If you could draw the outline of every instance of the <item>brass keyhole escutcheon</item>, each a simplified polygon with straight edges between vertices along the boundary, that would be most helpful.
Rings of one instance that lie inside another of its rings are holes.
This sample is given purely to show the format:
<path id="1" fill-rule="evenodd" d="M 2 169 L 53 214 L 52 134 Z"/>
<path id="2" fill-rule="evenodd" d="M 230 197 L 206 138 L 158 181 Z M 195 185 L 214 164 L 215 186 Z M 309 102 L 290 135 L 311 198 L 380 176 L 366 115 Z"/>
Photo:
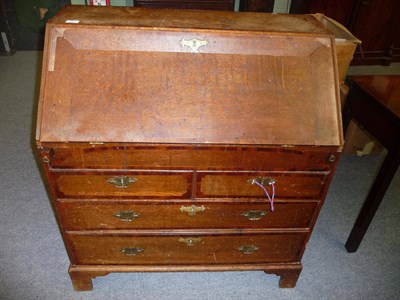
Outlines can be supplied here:
<path id="1" fill-rule="evenodd" d="M 199 48 L 201 47 L 205 47 L 208 43 L 208 41 L 206 40 L 199 39 L 195 37 L 196 38 L 193 38 L 188 40 L 183 38 L 180 42 L 180 44 L 184 47 L 188 47 L 192 53 L 199 53 Z"/>
<path id="2" fill-rule="evenodd" d="M 137 180 L 136 178 L 127 176 L 114 176 L 108 179 L 107 178 L 107 182 L 114 185 L 114 187 L 119 188 L 128 188 L 128 186 L 136 182 Z"/>
<path id="3" fill-rule="evenodd" d="M 192 206 L 181 206 L 180 211 L 183 212 L 187 212 L 189 216 L 195 216 L 198 212 L 202 212 L 206 209 L 205 208 L 203 205 L 201 206 L 190 205 Z"/>
<path id="4" fill-rule="evenodd" d="M 188 246 L 192 246 L 201 242 L 203 240 L 200 238 L 191 237 L 187 238 L 182 238 L 181 236 L 178 241 L 182 243 L 184 243 Z"/>

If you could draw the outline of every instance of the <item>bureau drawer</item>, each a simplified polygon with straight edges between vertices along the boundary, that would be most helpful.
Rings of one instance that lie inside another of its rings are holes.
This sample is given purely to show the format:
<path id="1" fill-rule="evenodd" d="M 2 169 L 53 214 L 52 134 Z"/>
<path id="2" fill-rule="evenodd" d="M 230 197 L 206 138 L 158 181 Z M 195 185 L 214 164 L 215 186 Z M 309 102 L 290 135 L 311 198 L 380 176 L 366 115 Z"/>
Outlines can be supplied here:
<path id="1" fill-rule="evenodd" d="M 125 168 L 132 169 L 160 169 L 165 168 L 170 169 L 193 170 L 257 170 L 280 171 L 329 171 L 336 158 L 335 153 L 337 149 L 333 147 L 265 147 L 211 146 L 192 146 L 188 145 L 176 146 L 168 146 L 112 145 L 89 145 L 79 144 L 74 146 L 49 145 L 52 150 L 50 165 L 53 168 L 119 169 Z"/>
<path id="2" fill-rule="evenodd" d="M 157 202 L 142 204 L 134 203 L 108 202 L 102 203 L 91 201 L 57 201 L 57 206 L 62 224 L 65 230 L 117 229 L 133 229 L 182 228 L 308 228 L 319 202 L 275 202 L 275 211 L 271 212 L 268 203 L 248 203 L 244 202 L 234 203 L 222 203 L 198 202 L 194 204 L 188 203 L 174 203 L 164 204 Z"/>
<path id="3" fill-rule="evenodd" d="M 275 181 L 275 198 L 284 198 L 319 199 L 322 195 L 327 177 L 327 174 L 315 173 L 242 173 L 218 172 L 212 173 L 202 172 L 198 172 L 197 177 L 197 198 L 240 197 L 266 197 L 263 189 L 256 184 L 252 183 L 254 179 L 258 182 L 264 181 L 263 185 L 272 196 L 272 186 L 268 185 L 269 180 Z"/>
<path id="4" fill-rule="evenodd" d="M 75 259 L 74 264 L 148 264 L 152 265 L 161 264 L 197 264 L 240 263 L 297 262 L 305 241 L 307 232 L 293 233 L 248 234 L 244 235 L 216 235 L 212 236 L 198 235 L 193 236 L 181 235 L 155 236 L 115 235 L 113 236 L 105 235 L 65 234 Z"/>
<path id="5" fill-rule="evenodd" d="M 115 197 L 124 198 L 167 198 L 171 197 L 178 198 L 188 198 L 190 195 L 192 174 L 189 172 L 122 172 L 118 173 L 114 172 L 52 172 L 51 176 L 54 182 L 57 196 L 61 198 L 111 198 Z"/>

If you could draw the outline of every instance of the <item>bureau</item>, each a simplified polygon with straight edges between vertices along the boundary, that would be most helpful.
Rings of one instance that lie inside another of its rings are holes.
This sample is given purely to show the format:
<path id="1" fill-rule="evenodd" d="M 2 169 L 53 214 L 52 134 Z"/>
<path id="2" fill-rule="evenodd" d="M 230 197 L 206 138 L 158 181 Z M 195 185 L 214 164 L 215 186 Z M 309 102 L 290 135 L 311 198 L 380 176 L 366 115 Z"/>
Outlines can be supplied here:
<path id="1" fill-rule="evenodd" d="M 338 97 L 337 71 L 333 37 L 311 16 L 300 16 L 189 10 L 185 11 L 133 8 L 69 6 L 60 11 L 47 25 L 36 135 L 38 151 L 49 188 L 51 201 L 70 261 L 69 273 L 75 290 L 92 290 L 92 278 L 114 272 L 207 271 L 260 270 L 280 276 L 280 287 L 294 287 L 302 268 L 301 259 L 322 205 L 335 169 L 343 142 Z"/>

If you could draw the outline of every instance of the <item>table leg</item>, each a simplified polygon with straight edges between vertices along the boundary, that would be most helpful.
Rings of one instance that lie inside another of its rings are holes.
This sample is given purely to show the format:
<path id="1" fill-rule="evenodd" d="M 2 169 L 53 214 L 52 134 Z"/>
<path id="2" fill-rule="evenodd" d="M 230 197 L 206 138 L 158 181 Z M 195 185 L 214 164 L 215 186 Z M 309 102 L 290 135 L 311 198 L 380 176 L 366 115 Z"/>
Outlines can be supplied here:
<path id="1" fill-rule="evenodd" d="M 400 162 L 400 146 L 388 152 L 376 177 L 369 193 L 355 223 L 345 246 L 349 253 L 356 252 L 372 220 L 390 184 L 393 177 L 398 169 Z"/>

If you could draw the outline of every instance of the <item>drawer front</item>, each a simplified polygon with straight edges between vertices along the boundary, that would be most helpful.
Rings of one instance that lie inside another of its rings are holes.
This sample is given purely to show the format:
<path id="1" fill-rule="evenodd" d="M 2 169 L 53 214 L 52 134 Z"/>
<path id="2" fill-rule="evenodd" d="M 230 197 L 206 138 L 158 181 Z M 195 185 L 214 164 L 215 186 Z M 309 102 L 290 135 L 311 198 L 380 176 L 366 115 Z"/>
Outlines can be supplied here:
<path id="1" fill-rule="evenodd" d="M 319 202 L 275 202 L 275 211 L 271 212 L 267 203 L 211 203 L 207 202 L 199 203 L 164 204 L 157 202 L 144 204 L 130 203 L 104 203 L 84 201 L 57 201 L 57 206 L 63 226 L 66 230 L 116 229 L 154 229 L 173 228 L 177 229 L 194 228 L 308 228 Z"/>
<path id="2" fill-rule="evenodd" d="M 275 183 L 275 198 L 282 198 L 319 199 L 322 195 L 326 180 L 327 175 L 319 173 L 308 174 L 300 173 L 226 173 L 228 172 L 213 173 L 199 172 L 197 176 L 197 198 L 239 197 L 266 197 L 264 191 L 260 186 L 250 183 L 257 178 L 260 183 L 262 179 L 266 182 L 271 178 Z M 266 189 L 272 196 L 272 188 L 269 184 L 263 183 Z"/>
<path id="3" fill-rule="evenodd" d="M 253 234 L 245 235 L 187 236 L 97 236 L 70 234 L 66 235 L 75 258 L 75 264 L 192 264 L 242 263 L 297 262 L 306 237 L 306 233 L 280 233 L 257 235 Z"/>
<path id="4" fill-rule="evenodd" d="M 169 169 L 196 170 L 257 170 L 280 171 L 329 171 L 335 159 L 335 149 L 331 147 L 239 147 L 232 146 L 224 147 L 213 147 L 201 146 L 197 147 L 187 146 L 117 146 L 108 146 L 96 145 L 88 146 L 81 145 L 74 148 L 68 147 L 64 148 L 58 147 L 53 147 L 52 155 L 50 164 L 52 168 L 124 169 L 160 169 L 165 168 Z"/>
<path id="5" fill-rule="evenodd" d="M 56 190 L 57 196 L 61 198 L 110 198 L 117 197 L 122 198 L 126 197 L 133 198 L 166 198 L 170 197 L 179 198 L 189 198 L 191 189 L 191 180 L 192 176 L 190 172 L 130 172 L 126 173 L 104 172 L 88 172 L 76 173 L 54 172 L 52 175 Z"/>

